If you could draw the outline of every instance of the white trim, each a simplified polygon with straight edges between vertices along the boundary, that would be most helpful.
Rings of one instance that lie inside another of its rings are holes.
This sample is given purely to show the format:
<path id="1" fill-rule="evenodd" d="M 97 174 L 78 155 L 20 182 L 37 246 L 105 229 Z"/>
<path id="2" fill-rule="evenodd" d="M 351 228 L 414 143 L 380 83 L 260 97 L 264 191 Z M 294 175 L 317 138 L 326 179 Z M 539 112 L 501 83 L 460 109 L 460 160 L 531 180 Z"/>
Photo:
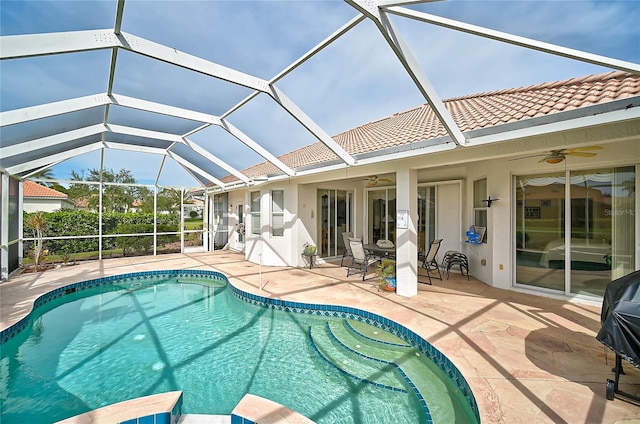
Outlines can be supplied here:
<path id="1" fill-rule="evenodd" d="M 640 65 L 630 62 L 623 61 L 543 42 L 498 31 L 437 16 L 401 7 L 390 7 L 385 9 L 390 13 L 455 30 L 482 37 L 540 51 L 551 54 L 598 65 L 634 73 L 640 73 Z"/>

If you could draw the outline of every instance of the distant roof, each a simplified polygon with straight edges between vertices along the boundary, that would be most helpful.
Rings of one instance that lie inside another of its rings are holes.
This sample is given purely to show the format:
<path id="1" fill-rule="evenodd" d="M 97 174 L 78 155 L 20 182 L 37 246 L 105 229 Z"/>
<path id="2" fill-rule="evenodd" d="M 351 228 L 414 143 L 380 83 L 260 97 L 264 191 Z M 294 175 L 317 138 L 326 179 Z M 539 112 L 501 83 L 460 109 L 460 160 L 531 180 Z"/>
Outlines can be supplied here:
<path id="1" fill-rule="evenodd" d="M 67 199 L 68 195 L 55 190 L 36 183 L 31 181 L 25 180 L 23 186 L 23 197 L 28 198 L 50 198 Z"/>
<path id="2" fill-rule="evenodd" d="M 640 75 L 619 71 L 496 91 L 471 95 L 444 100 L 444 104 L 456 123 L 463 132 L 491 127 L 504 124 L 629 98 L 640 95 Z M 349 130 L 333 137 L 337 144 L 353 156 L 446 136 L 446 131 L 429 105 L 425 103 L 417 107 Z M 285 164 L 294 169 L 337 160 L 337 156 L 320 141 L 277 157 Z M 241 171 L 251 178 L 280 173 L 279 169 L 266 161 Z M 237 179 L 231 175 L 222 179 L 226 184 Z"/>

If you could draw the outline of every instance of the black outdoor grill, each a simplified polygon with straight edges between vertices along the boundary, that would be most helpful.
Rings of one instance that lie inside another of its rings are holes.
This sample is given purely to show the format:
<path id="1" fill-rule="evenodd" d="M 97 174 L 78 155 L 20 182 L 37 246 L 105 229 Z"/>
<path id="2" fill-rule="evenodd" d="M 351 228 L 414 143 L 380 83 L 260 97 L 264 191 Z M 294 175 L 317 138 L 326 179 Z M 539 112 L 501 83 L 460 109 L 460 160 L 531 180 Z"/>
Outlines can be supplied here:
<path id="1" fill-rule="evenodd" d="M 616 380 L 607 379 L 606 386 L 606 397 L 611 401 L 616 394 L 640 403 L 640 396 L 621 391 L 618 387 L 620 375 L 624 373 L 622 366 L 622 359 L 626 360 L 636 367 L 640 369 L 640 271 L 636 271 L 611 282 L 606 288 L 601 314 L 601 321 L 602 327 L 595 338 L 615 352 L 616 358 L 614 371 Z"/>

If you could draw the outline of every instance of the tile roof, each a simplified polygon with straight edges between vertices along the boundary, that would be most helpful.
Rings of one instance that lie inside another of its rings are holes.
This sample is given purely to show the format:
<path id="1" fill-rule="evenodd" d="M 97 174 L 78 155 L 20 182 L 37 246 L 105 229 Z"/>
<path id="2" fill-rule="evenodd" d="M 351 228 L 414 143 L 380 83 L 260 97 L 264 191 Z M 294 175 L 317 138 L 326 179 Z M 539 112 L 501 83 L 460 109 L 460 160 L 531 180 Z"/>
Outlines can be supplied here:
<path id="1" fill-rule="evenodd" d="M 69 197 L 65 194 L 55 190 L 36 183 L 31 181 L 25 180 L 23 184 L 23 196 L 26 198 L 30 197 L 45 198 L 54 198 L 65 199 Z"/>
<path id="2" fill-rule="evenodd" d="M 640 95 L 640 75 L 619 71 L 522 87 L 482 93 L 448 99 L 443 102 L 462 132 L 495 126 L 508 123 L 632 97 Z M 445 136 L 447 133 L 428 104 L 424 104 L 414 108 L 346 131 L 332 138 L 351 155 L 356 155 Z M 339 159 L 336 155 L 319 141 L 278 157 L 281 161 L 293 169 Z M 281 173 L 279 169 L 267 161 L 241 171 L 250 178 Z M 221 179 L 225 183 L 238 180 L 235 176 L 228 176 Z"/>

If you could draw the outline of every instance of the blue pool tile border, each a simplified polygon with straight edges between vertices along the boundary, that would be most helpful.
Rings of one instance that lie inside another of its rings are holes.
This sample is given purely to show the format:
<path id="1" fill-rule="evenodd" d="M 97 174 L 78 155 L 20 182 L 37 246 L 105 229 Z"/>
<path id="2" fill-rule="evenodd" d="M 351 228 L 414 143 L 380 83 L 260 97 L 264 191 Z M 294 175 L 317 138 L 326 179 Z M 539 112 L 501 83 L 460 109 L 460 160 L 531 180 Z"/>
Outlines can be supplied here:
<path id="1" fill-rule="evenodd" d="M 236 414 L 232 414 L 231 417 L 231 424 L 258 424 L 253 421 L 249 419 Z"/>
<path id="2" fill-rule="evenodd" d="M 40 296 L 35 300 L 33 310 L 26 316 L 15 324 L 0 332 L 0 346 L 19 333 L 28 326 L 36 309 L 47 303 L 64 295 L 95 287 L 113 285 L 115 290 L 120 289 L 121 285 L 129 282 L 153 285 L 158 277 L 170 278 L 195 277 L 226 284 L 235 296 L 248 303 L 258 306 L 281 311 L 311 315 L 347 319 L 360 321 L 389 332 L 404 340 L 436 364 L 457 386 L 468 402 L 478 422 L 481 422 L 477 403 L 468 383 L 456 366 L 441 352 L 418 334 L 402 325 L 381 315 L 356 308 L 344 306 L 285 301 L 280 299 L 274 299 L 246 292 L 232 285 L 224 274 L 216 271 L 206 270 L 154 270 L 122 274 L 98 278 L 70 284 L 53 290 Z"/>

